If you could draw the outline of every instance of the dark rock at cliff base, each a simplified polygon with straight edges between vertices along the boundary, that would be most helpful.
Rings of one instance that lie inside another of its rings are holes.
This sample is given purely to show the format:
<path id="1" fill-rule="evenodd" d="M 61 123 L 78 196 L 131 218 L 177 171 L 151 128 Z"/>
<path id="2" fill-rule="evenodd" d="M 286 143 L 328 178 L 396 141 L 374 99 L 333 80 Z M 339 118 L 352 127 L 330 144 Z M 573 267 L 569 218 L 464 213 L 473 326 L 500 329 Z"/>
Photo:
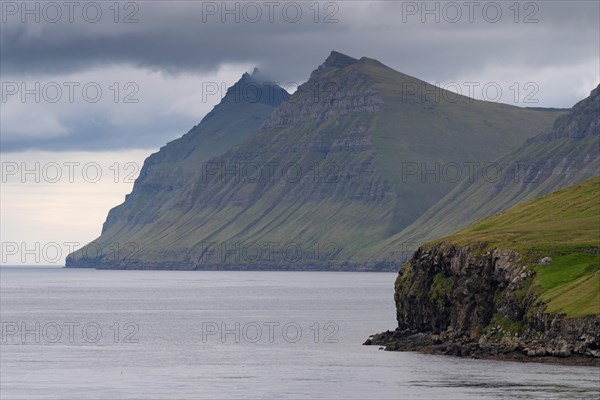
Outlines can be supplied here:
<path id="1" fill-rule="evenodd" d="M 403 331 L 399 330 L 389 331 L 372 335 L 362 344 L 376 346 L 386 351 L 402 351 L 417 352 L 427 354 L 444 355 L 460 357 L 469 357 L 477 359 L 490 359 L 511 361 L 534 362 L 570 365 L 600 366 L 600 358 L 592 356 L 573 353 L 565 343 L 560 350 L 550 350 L 543 344 L 538 344 L 531 348 L 521 348 L 512 344 L 507 344 L 500 342 L 488 343 L 482 340 L 456 339 L 440 340 L 438 336 L 428 333 L 415 333 L 411 331 Z"/>

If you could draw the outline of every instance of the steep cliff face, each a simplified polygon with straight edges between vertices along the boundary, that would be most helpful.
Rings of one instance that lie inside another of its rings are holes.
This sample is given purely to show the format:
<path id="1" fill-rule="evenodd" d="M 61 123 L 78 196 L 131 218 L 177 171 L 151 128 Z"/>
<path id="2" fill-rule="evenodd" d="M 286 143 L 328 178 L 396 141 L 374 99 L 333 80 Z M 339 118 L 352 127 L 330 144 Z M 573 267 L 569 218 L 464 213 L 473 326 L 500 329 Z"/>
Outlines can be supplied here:
<path id="1" fill-rule="evenodd" d="M 271 83 L 262 73 L 255 69 L 252 74 L 244 73 L 240 79 L 229 88 L 219 103 L 198 124 L 181 137 L 168 143 L 157 152 L 152 154 L 145 160 L 139 176 L 135 182 L 131 193 L 127 195 L 124 202 L 110 210 L 102 228 L 102 235 L 89 245 L 69 255 L 66 260 L 66 267 L 89 267 L 108 268 L 127 265 L 137 268 L 144 268 L 138 264 L 137 254 L 144 251 L 140 237 L 147 237 L 149 242 L 156 241 L 153 234 L 159 234 L 164 227 L 165 217 L 172 218 L 180 217 L 184 213 L 179 207 L 187 189 L 204 173 L 209 160 L 220 155 L 242 142 L 257 131 L 263 122 L 278 105 L 290 96 L 285 90 Z M 169 225 L 177 222 L 172 220 Z"/>
<path id="2" fill-rule="evenodd" d="M 600 358 L 600 315 L 592 315 L 579 318 L 569 318 L 564 315 L 547 313 L 545 304 L 541 302 L 532 284 L 536 273 L 524 265 L 519 252 L 496 249 L 479 255 L 480 249 L 454 246 L 441 246 L 418 250 L 397 278 L 395 298 L 397 310 L 398 329 L 394 332 L 374 337 L 371 343 L 388 346 L 388 350 L 414 350 L 425 349 L 453 355 L 483 356 L 487 355 L 520 354 L 527 356 L 549 356 L 562 357 L 575 356 Z"/>
<path id="3" fill-rule="evenodd" d="M 102 234 L 112 234 L 118 230 L 135 231 L 141 227 L 153 223 L 171 208 L 186 187 L 194 182 L 202 171 L 203 163 L 221 154 L 241 142 L 256 131 L 262 122 L 273 110 L 276 106 L 290 96 L 284 89 L 270 83 L 256 68 L 252 74 L 244 73 L 238 81 L 229 88 L 219 104 L 203 118 L 201 122 L 180 138 L 170 142 L 146 159 L 131 193 L 126 198 L 124 203 L 110 210 L 102 230 Z M 123 243 L 130 240 L 122 234 L 120 236 Z"/>
<path id="4" fill-rule="evenodd" d="M 600 135 L 600 120 L 599 116 L 600 110 L 600 84 L 590 92 L 590 94 L 587 98 L 577 103 L 570 112 L 557 118 L 550 132 L 533 137 L 527 140 L 527 144 L 538 142 L 544 142 L 566 138 L 581 139 L 591 136 L 596 136 Z"/>
<path id="5" fill-rule="evenodd" d="M 398 329 L 373 336 L 365 343 L 386 346 L 388 350 L 418 350 L 465 356 L 546 357 L 572 357 L 596 363 L 600 358 L 600 241 L 598 233 L 600 178 L 521 206 L 493 219 L 483 220 L 467 231 L 419 248 L 401 270 L 395 284 Z M 528 219 L 524 224 L 556 222 L 556 226 L 568 226 L 583 233 L 578 236 L 557 231 L 537 232 L 525 229 L 513 223 L 500 228 L 503 221 L 523 218 L 537 209 L 538 215 Z M 515 236 L 507 240 L 501 239 L 501 231 Z M 551 209 L 555 211 L 546 217 L 539 216 Z M 533 233 L 538 235 L 535 240 L 530 239 Z"/>

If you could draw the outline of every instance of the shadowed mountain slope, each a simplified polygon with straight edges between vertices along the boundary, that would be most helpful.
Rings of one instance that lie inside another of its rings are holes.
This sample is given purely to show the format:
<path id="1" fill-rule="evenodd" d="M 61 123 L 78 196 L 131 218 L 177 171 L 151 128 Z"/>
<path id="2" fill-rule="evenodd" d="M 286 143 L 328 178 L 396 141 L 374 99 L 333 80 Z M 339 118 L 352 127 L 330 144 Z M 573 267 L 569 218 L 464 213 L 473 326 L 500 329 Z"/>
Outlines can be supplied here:
<path id="1" fill-rule="evenodd" d="M 392 255 L 408 243 L 416 244 L 449 234 L 480 218 L 506 210 L 516 204 L 577 183 L 594 176 L 600 174 L 600 86 L 591 91 L 590 96 L 576 104 L 568 113 L 558 118 L 549 132 L 538 135 L 527 140 L 523 146 L 497 160 L 487 173 L 480 170 L 473 175 L 473 179 L 467 179 L 428 210 L 403 231 L 379 246 L 378 251 Z"/>
<path id="2" fill-rule="evenodd" d="M 337 269 L 395 269 L 392 265 L 381 264 L 371 249 L 376 244 L 406 227 L 456 186 L 456 182 L 424 182 L 414 168 L 426 170 L 450 163 L 482 163 L 515 149 L 529 137 L 548 130 L 561 111 L 528 109 L 476 100 L 454 94 L 399 72 L 369 58 L 356 59 L 334 52 L 291 97 L 263 117 L 259 127 L 252 134 L 247 124 L 238 124 L 239 112 L 221 113 L 228 135 L 243 129 L 248 134 L 242 142 L 208 161 L 203 157 L 178 158 L 189 147 L 181 138 L 149 158 L 132 194 L 121 207 L 128 213 L 111 212 L 102 235 L 91 246 L 107 249 L 114 243 L 133 243 L 130 250 L 112 254 L 105 251 L 98 258 L 84 257 L 86 249 L 71 256 L 67 265 L 109 268 L 163 268 L 208 269 L 219 268 L 301 269 L 310 268 Z M 187 163 L 197 169 L 183 179 L 169 175 Z M 142 191 L 144 203 L 132 198 L 137 191 Z M 174 150 L 168 158 L 163 153 L 170 147 Z M 375 261 L 364 265 L 365 258 Z M 146 214 L 146 204 L 153 204 Z"/>

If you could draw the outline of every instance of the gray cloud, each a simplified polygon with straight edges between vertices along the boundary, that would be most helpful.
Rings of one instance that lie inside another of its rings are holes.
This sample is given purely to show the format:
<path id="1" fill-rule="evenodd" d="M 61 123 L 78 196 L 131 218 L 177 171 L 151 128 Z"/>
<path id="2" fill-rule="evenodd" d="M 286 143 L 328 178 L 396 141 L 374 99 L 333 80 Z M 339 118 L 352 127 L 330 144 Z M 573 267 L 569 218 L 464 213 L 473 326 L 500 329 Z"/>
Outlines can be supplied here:
<path id="1" fill-rule="evenodd" d="M 599 2 L 581 1 L 521 2 L 516 15 L 512 2 L 481 2 L 472 12 L 473 23 L 464 2 L 427 2 L 428 10 L 438 6 L 438 15 L 422 13 L 423 2 L 357 2 L 351 1 L 321 2 L 316 24 L 313 2 L 299 2 L 303 16 L 293 24 L 295 6 L 289 6 L 290 2 L 278 3 L 271 23 L 263 1 L 257 2 L 263 13 L 258 23 L 250 22 L 256 15 L 247 3 L 238 3 L 240 21 L 235 23 L 233 14 L 226 14 L 227 21 L 223 24 L 220 14 L 202 15 L 214 5 L 221 6 L 222 2 L 167 2 L 141 1 L 121 4 L 118 23 L 114 22 L 114 11 L 108 8 L 113 2 L 100 3 L 103 14 L 97 23 L 89 23 L 76 9 L 73 23 L 69 22 L 66 13 L 56 24 L 48 22 L 41 3 L 41 23 L 22 22 L 20 13 L 6 7 L 6 3 L 23 4 L 19 2 L 3 2 L 3 21 L 1 29 L 0 65 L 3 81 L 23 77 L 30 79 L 51 74 L 69 76 L 86 70 L 124 64 L 146 70 L 155 70 L 175 76 L 182 74 L 212 74 L 225 64 L 255 65 L 278 82 L 303 82 L 333 49 L 357 57 L 366 56 L 378 59 L 393 68 L 431 82 L 498 80 L 504 83 L 516 79 L 539 80 L 540 106 L 569 107 L 597 84 L 600 40 Z M 72 137 L 57 139 L 3 141 L 3 151 L 33 147 L 50 148 L 67 146 Z M 147 127 L 139 126 L 131 131 L 131 140 L 115 141 L 114 146 L 128 148 L 148 143 L 142 134 Z M 166 138 L 167 126 L 174 120 L 167 118 L 154 122 L 157 143 Z M 71 147 L 93 148 L 103 144 L 79 134 L 80 144 L 71 143 Z M 82 123 L 75 114 L 71 119 L 70 131 L 75 132 Z M 98 129 L 118 135 L 119 126 L 109 124 Z M 138 23 L 123 23 L 123 19 L 131 12 Z M 496 5 L 500 6 L 502 17 L 494 23 Z M 325 23 L 324 19 L 332 13 L 337 22 Z M 456 4 L 462 15 L 454 24 Z M 236 2 L 229 2 L 227 7 L 234 8 Z"/>
<path id="2" fill-rule="evenodd" d="M 95 120 L 80 119 L 76 116 L 72 120 L 64 121 L 73 134 L 65 136 L 53 137 L 20 137 L 16 139 L 2 141 L 2 152 L 14 152 L 35 149 L 42 149 L 48 151 L 79 151 L 83 150 L 106 151 L 125 149 L 137 149 L 141 148 L 156 149 L 164 145 L 167 141 L 177 138 L 189 130 L 195 123 L 186 118 L 163 118 L 134 126 L 120 125 L 115 125 L 102 116 Z"/>

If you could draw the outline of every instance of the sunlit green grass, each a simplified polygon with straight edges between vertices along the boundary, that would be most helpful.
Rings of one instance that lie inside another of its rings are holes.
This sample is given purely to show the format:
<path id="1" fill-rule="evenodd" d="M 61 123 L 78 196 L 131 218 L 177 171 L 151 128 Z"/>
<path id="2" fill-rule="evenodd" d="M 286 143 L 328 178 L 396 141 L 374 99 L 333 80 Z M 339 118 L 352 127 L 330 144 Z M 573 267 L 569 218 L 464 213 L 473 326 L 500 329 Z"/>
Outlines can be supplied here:
<path id="1" fill-rule="evenodd" d="M 600 313 L 600 177 L 596 177 L 580 184 L 514 207 L 506 212 L 483 219 L 453 235 L 434 242 L 444 242 L 462 245 L 482 244 L 481 252 L 495 248 L 518 250 L 523 257 L 523 261 L 537 271 L 535 283 L 541 298 L 547 303 L 549 312 L 566 314 L 573 317 Z M 538 264 L 542 257 L 552 257 L 552 262 L 547 265 Z"/>

